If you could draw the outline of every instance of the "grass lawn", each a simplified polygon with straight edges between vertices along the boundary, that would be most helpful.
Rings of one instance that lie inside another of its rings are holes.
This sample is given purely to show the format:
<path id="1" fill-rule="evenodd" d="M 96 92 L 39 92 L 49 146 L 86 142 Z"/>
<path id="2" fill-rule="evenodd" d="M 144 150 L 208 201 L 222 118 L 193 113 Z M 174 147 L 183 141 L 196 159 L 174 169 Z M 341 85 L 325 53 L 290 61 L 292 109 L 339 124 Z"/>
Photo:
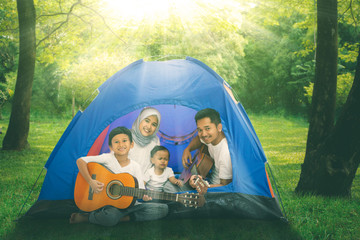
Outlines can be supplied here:
<path id="1" fill-rule="evenodd" d="M 32 116 L 29 140 L 31 148 L 21 152 L 11 151 L 0 151 L 0 239 L 148 239 L 314 239 L 360 239 L 360 172 L 358 172 L 353 183 L 352 198 L 330 198 L 311 196 L 298 196 L 293 192 L 298 181 L 306 144 L 307 124 L 303 119 L 274 116 L 263 116 L 251 115 L 250 117 L 270 163 L 271 169 L 275 177 L 289 223 L 286 224 L 279 222 L 239 219 L 190 219 L 164 220 L 136 223 L 125 223 L 109 228 L 87 224 L 69 225 L 67 219 L 40 219 L 15 221 L 33 185 L 52 150 L 71 119 L 65 119 L 37 116 Z M 44 171 L 23 209 L 22 214 L 36 201 L 45 175 Z M 3 133 L 0 137 L 1 145 L 8 123 L 9 115 L 5 113 L 4 118 L 0 123 Z"/>

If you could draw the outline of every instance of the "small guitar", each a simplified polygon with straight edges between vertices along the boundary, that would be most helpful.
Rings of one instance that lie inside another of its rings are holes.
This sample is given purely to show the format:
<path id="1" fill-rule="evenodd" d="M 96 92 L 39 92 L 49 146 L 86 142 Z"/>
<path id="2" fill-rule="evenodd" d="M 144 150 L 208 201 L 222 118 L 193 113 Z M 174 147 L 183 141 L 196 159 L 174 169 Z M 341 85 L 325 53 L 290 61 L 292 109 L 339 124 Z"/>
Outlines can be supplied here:
<path id="1" fill-rule="evenodd" d="M 192 170 L 195 166 L 197 174 L 205 178 L 213 166 L 214 165 L 214 161 L 210 156 L 206 145 L 202 145 L 200 149 L 195 153 L 193 159 L 192 158 L 192 163 L 186 170 L 185 168 L 178 179 L 182 179 L 185 184 L 190 178 L 193 174 L 192 175 Z"/>
<path id="2" fill-rule="evenodd" d="M 79 209 L 86 212 L 90 212 L 105 206 L 110 205 L 120 209 L 124 209 L 133 205 L 137 199 L 141 199 L 145 194 L 155 199 L 179 202 L 188 207 L 195 207 L 193 208 L 201 207 L 205 204 L 205 200 L 204 196 L 197 193 L 188 193 L 178 194 L 168 193 L 137 188 L 138 184 L 137 179 L 128 173 L 123 173 L 115 174 L 111 172 L 106 168 L 100 164 L 91 162 L 87 165 L 90 174 L 92 178 L 104 183 L 104 190 L 97 194 L 94 193 L 89 185 L 80 173 L 78 173 L 75 185 L 74 196 L 75 202 Z"/>

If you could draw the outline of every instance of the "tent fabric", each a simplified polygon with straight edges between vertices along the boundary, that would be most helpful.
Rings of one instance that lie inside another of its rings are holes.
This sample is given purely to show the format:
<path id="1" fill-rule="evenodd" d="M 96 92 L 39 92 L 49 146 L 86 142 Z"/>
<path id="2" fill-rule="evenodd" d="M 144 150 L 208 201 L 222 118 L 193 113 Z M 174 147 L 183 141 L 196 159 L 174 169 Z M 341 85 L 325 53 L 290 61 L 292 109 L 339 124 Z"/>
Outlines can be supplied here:
<path id="1" fill-rule="evenodd" d="M 215 108 L 220 114 L 224 132 L 228 141 L 233 168 L 233 181 L 229 185 L 208 190 L 209 194 L 216 194 L 235 201 L 235 209 L 241 212 L 243 204 L 238 196 L 252 196 L 245 199 L 258 199 L 257 203 L 248 206 L 260 206 L 270 209 L 269 204 L 263 204 L 263 198 L 272 201 L 271 210 L 273 218 L 279 218 L 283 217 L 265 170 L 266 157 L 253 127 L 242 105 L 235 101 L 229 90 L 229 85 L 216 73 L 205 64 L 193 58 L 186 58 L 159 62 L 155 61 L 149 62 L 139 60 L 122 69 L 107 80 L 98 89 L 99 93 L 84 112 L 78 112 L 71 122 L 51 154 L 45 166 L 47 171 L 37 204 L 49 201 L 57 201 L 72 200 L 74 196 L 74 186 L 78 170 L 75 161 L 82 156 L 99 154 L 110 151 L 107 144 L 109 131 L 118 126 L 125 126 L 130 128 L 133 122 L 143 108 L 150 106 L 157 108 L 162 116 L 159 136 L 161 144 L 170 150 L 170 155 L 169 167 L 173 168 L 174 172 L 180 173 L 183 169 L 181 162 L 181 156 L 184 149 L 196 134 L 196 125 L 194 119 L 196 112 L 205 108 Z"/>

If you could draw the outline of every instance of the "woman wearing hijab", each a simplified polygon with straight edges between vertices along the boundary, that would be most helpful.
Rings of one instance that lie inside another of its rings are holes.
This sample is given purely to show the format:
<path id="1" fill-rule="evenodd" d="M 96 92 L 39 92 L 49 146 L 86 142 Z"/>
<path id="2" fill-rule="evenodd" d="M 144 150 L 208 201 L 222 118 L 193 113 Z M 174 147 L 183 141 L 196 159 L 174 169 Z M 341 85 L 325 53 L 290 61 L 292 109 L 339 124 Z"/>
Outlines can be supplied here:
<path id="1" fill-rule="evenodd" d="M 158 110 L 151 107 L 147 107 L 142 110 L 137 118 L 134 122 L 131 129 L 134 143 L 134 147 L 130 150 L 129 154 L 129 158 L 138 163 L 141 167 L 142 172 L 145 173 L 146 170 L 151 167 L 150 153 L 154 146 L 160 145 L 160 141 L 157 135 L 156 135 L 159 130 L 161 116 Z"/>

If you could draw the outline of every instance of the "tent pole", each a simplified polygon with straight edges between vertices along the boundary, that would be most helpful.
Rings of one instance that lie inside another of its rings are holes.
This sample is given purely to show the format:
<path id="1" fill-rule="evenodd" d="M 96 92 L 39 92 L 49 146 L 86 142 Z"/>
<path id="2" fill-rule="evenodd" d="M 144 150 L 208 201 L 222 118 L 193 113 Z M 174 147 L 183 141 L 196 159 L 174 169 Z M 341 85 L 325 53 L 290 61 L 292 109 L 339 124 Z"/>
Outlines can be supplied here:
<path id="1" fill-rule="evenodd" d="M 268 167 L 269 171 L 270 169 L 270 173 L 272 180 L 273 180 L 277 195 L 281 206 L 285 217 L 287 220 L 287 215 L 283 204 L 282 201 L 279 191 L 277 187 L 277 185 L 273 174 L 269 163 L 268 160 L 266 163 Z"/>
<path id="2" fill-rule="evenodd" d="M 45 168 L 46 167 L 43 167 L 35 182 L 32 187 L 28 195 L 21 208 L 18 214 L 16 219 L 13 221 L 18 221 L 21 214 L 25 205 L 28 200 L 30 196 L 33 191 L 33 190 L 37 183 L 42 173 Z"/>

